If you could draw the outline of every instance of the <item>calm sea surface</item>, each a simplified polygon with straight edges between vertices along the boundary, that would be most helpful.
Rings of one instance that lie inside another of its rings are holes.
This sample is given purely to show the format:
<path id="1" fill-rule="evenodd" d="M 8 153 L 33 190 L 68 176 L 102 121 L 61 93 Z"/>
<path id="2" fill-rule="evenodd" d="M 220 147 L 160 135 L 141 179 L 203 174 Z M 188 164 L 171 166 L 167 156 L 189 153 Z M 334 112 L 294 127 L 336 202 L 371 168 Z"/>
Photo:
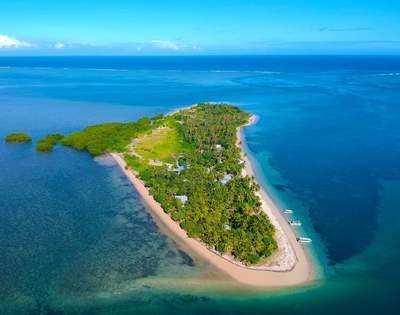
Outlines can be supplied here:
<path id="1" fill-rule="evenodd" d="M 314 243 L 307 249 L 317 265 L 318 279 L 310 286 L 273 291 L 247 291 L 212 289 L 208 286 L 186 286 L 188 279 L 197 279 L 208 270 L 207 264 L 195 261 L 159 230 L 136 193 L 117 167 L 107 159 L 93 159 L 86 154 L 59 147 L 52 154 L 37 154 L 32 144 L 14 145 L 0 141 L 0 314 L 85 314 L 295 314 L 398 314 L 400 306 L 400 164 L 400 57 L 277 57 L 130 57 L 0 58 L 0 138 L 13 131 L 27 131 L 35 140 L 50 132 L 71 132 L 91 124 L 113 121 L 131 121 L 146 115 L 150 116 L 199 102 L 230 102 L 259 116 L 258 124 L 245 130 L 248 150 L 258 169 L 258 178 L 282 206 L 294 209 L 294 217 L 305 222 L 297 234 L 313 237 Z"/>

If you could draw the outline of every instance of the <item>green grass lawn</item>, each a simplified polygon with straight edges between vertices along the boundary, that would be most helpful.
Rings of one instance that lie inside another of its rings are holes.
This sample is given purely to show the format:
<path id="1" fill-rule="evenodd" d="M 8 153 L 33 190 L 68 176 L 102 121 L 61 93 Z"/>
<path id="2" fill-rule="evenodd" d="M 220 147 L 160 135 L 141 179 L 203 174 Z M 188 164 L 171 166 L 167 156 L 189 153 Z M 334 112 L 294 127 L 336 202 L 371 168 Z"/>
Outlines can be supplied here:
<path id="1" fill-rule="evenodd" d="M 147 161 L 152 160 L 158 160 L 163 162 L 168 163 L 174 164 L 176 156 L 180 153 L 187 152 L 188 148 L 183 142 L 176 129 L 169 127 L 163 127 L 155 130 L 151 133 L 139 138 L 139 143 L 135 145 L 133 149 L 142 157 Z"/>

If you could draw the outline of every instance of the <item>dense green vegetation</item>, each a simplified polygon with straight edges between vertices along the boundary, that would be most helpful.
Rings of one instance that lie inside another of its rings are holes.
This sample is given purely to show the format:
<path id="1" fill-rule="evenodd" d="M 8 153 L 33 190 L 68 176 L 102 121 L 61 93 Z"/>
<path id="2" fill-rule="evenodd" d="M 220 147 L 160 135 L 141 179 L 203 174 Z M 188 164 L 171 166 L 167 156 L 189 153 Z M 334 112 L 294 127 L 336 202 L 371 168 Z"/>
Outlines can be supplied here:
<path id="1" fill-rule="evenodd" d="M 172 116 L 177 123 L 176 129 L 180 139 L 192 148 L 174 157 L 179 165 L 186 165 L 185 170 L 179 173 L 171 171 L 167 165 L 159 166 L 148 165 L 138 157 L 128 153 L 124 155 L 129 166 L 138 172 L 141 178 L 149 188 L 152 195 L 162 206 L 165 211 L 186 230 L 190 237 L 198 238 L 212 248 L 222 253 L 228 253 L 247 264 L 258 263 L 261 259 L 270 255 L 277 247 L 274 237 L 274 228 L 267 217 L 261 210 L 261 202 L 255 193 L 259 188 L 254 178 L 240 176 L 243 166 L 240 162 L 240 151 L 236 144 L 236 129 L 248 120 L 249 115 L 235 107 L 224 105 L 216 105 L 202 104 L 190 110 L 184 110 Z M 225 185 L 221 184 L 220 179 L 226 174 L 230 174 L 234 177 Z M 188 201 L 184 204 L 175 197 L 187 195 Z"/>
<path id="2" fill-rule="evenodd" d="M 41 152 L 45 152 L 52 151 L 54 146 L 65 137 L 61 134 L 57 133 L 55 134 L 50 134 L 45 137 L 41 139 L 37 142 L 36 147 L 37 151 Z"/>
<path id="3" fill-rule="evenodd" d="M 15 132 L 17 133 L 12 133 L 6 136 L 5 139 L 6 142 L 15 142 L 20 143 L 31 142 L 32 140 L 32 139 L 28 134 L 20 132 Z"/>
<path id="4" fill-rule="evenodd" d="M 190 109 L 183 110 L 167 117 L 161 115 L 150 118 L 143 118 L 133 123 L 111 123 L 92 126 L 68 136 L 61 141 L 63 145 L 86 151 L 95 156 L 108 152 L 123 152 L 128 166 L 133 169 L 149 189 L 154 198 L 161 204 L 163 208 L 191 237 L 199 239 L 213 249 L 221 253 L 229 254 L 246 264 L 254 264 L 269 256 L 278 247 L 274 238 L 274 227 L 261 209 L 261 202 L 256 193 L 259 187 L 253 178 L 241 175 L 243 165 L 240 160 L 240 150 L 236 145 L 236 130 L 250 118 L 248 114 L 233 106 L 223 105 L 201 104 Z M 225 183 L 221 181 L 227 174 L 231 178 Z"/>
<path id="5" fill-rule="evenodd" d="M 164 117 L 160 115 L 152 119 L 146 118 L 142 118 L 135 122 L 127 123 L 109 123 L 90 126 L 81 131 L 73 133 L 66 137 L 61 142 L 63 145 L 68 146 L 80 151 L 87 151 L 92 155 L 97 156 L 109 151 L 118 152 L 122 152 L 126 150 L 126 147 L 132 139 L 145 132 L 157 127 Z"/>

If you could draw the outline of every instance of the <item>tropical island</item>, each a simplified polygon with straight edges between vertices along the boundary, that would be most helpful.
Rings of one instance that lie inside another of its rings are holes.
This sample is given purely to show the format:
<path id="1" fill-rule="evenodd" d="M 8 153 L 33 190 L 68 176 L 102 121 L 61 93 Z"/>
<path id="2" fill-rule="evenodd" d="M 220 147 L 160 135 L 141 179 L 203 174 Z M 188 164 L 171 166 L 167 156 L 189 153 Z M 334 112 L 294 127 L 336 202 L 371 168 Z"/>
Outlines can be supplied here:
<path id="1" fill-rule="evenodd" d="M 135 123 L 121 124 L 107 124 L 90 127 L 80 132 L 74 133 L 62 140 L 63 144 L 79 150 L 86 150 L 94 155 L 117 151 L 122 155 L 127 164 L 144 183 L 153 197 L 180 227 L 186 231 L 189 237 L 198 239 L 212 249 L 222 254 L 230 255 L 244 264 L 255 264 L 270 256 L 278 248 L 274 237 L 275 229 L 261 208 L 261 200 L 255 193 L 259 188 L 253 177 L 240 175 L 244 166 L 240 161 L 240 150 L 236 145 L 236 129 L 248 121 L 250 115 L 233 106 L 204 104 L 166 116 L 159 115 L 150 119 L 144 118 Z"/>
<path id="2" fill-rule="evenodd" d="M 28 134 L 21 132 L 15 132 L 6 136 L 4 140 L 7 142 L 12 143 L 24 143 L 31 142 L 32 140 L 31 136 L 28 135 Z"/>
<path id="3" fill-rule="evenodd" d="M 55 145 L 61 141 L 64 137 L 63 135 L 59 133 L 54 133 L 56 134 L 50 134 L 43 138 L 38 141 L 36 145 L 36 150 L 39 152 L 47 152 L 52 151 Z"/>
<path id="4" fill-rule="evenodd" d="M 262 286 L 281 286 L 303 283 L 311 279 L 311 268 L 310 263 L 290 226 L 270 197 L 264 192 L 256 181 L 251 164 L 243 149 L 242 142 L 241 127 L 254 123 L 255 117 L 234 106 L 226 104 L 213 104 L 203 103 L 165 115 L 160 115 L 150 118 L 144 117 L 135 122 L 121 123 L 108 123 L 91 126 L 63 137 L 61 134 L 51 134 L 37 142 L 37 151 L 50 151 L 59 142 L 64 146 L 89 153 L 93 156 L 108 155 L 115 160 L 136 188 L 157 220 L 166 226 L 173 236 L 196 254 L 213 264 L 236 280 L 247 285 Z"/>

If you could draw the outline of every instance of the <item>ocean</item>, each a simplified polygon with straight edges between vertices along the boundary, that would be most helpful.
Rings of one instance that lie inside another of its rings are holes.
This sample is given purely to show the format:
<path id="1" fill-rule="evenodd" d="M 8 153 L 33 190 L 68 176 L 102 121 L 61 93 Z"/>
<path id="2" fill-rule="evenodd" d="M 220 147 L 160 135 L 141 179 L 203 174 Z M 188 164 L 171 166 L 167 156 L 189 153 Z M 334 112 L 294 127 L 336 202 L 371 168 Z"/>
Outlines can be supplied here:
<path id="1" fill-rule="evenodd" d="M 193 259 L 158 228 L 137 194 L 116 165 L 106 158 L 94 159 L 87 154 L 60 147 L 49 154 L 37 154 L 33 144 L 13 145 L 0 141 L 0 314 L 58 315 L 81 314 L 286 314 L 398 314 L 400 282 L 400 124 L 400 56 L 204 56 L 200 57 L 0 57 L 0 138 L 13 131 L 27 131 L 36 140 L 50 132 L 68 133 L 96 123 L 134 120 L 143 116 L 151 116 L 200 102 L 229 102 L 257 115 L 259 123 L 245 129 L 247 150 L 257 169 L 258 179 L 280 205 L 294 210 L 293 217 L 303 222 L 298 235 L 312 237 L 313 243 L 306 249 L 316 264 L 317 280 L 305 286 L 274 290 L 249 290 L 214 287 L 208 283 L 212 277 L 207 264 Z"/>

